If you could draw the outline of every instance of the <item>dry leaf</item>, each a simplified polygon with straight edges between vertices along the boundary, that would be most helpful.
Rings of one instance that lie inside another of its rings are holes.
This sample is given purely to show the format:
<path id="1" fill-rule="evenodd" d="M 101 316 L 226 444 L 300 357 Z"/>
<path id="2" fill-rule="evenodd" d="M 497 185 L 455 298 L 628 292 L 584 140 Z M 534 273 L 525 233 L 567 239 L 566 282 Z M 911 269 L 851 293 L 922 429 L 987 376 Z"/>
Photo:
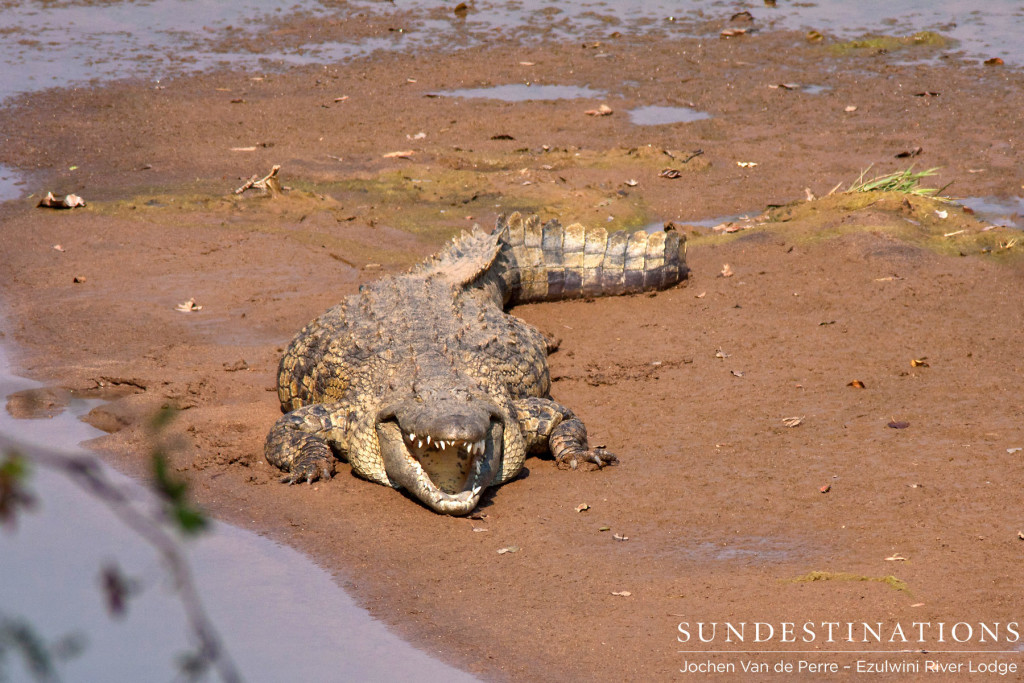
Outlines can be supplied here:
<path id="1" fill-rule="evenodd" d="M 627 591 L 613 591 L 610 595 L 622 597 L 627 597 L 631 596 L 631 592 Z"/>
<path id="2" fill-rule="evenodd" d="M 904 557 L 898 554 L 894 554 L 894 555 L 885 558 L 886 561 L 907 561 L 907 558 Z"/>
<path id="3" fill-rule="evenodd" d="M 427 134 L 422 131 L 412 135 L 407 134 L 406 137 L 409 140 L 418 140 L 426 138 Z"/>
<path id="4" fill-rule="evenodd" d="M 724 38 L 728 38 L 745 35 L 749 31 L 744 28 L 729 28 L 721 31 L 720 35 Z"/>
<path id="5" fill-rule="evenodd" d="M 675 179 L 680 178 L 682 174 L 680 170 L 670 168 L 666 168 L 659 173 L 659 177 L 670 179 Z"/>
<path id="6" fill-rule="evenodd" d="M 884 277 L 878 278 L 874 280 L 877 282 L 898 281 L 906 279 L 897 275 Z"/>
<path id="7" fill-rule="evenodd" d="M 741 371 L 731 370 L 730 373 L 734 376 L 739 378 L 743 378 L 745 373 Z"/>
<path id="8" fill-rule="evenodd" d="M 895 429 L 905 429 L 909 427 L 910 423 L 906 421 L 899 421 L 893 420 L 886 424 L 889 427 Z"/>
<path id="9" fill-rule="evenodd" d="M 590 508 L 589 504 L 583 503 L 582 503 L 575 508 L 576 512 L 582 512 L 590 509 Z"/>
<path id="10" fill-rule="evenodd" d="M 860 380 L 855 379 L 847 384 L 847 386 L 861 389 L 865 389 L 866 385 Z"/>
<path id="11" fill-rule="evenodd" d="M 1020 540 L 1024 540 L 1024 530 L 1019 530 L 1017 535 Z"/>
<path id="12" fill-rule="evenodd" d="M 607 105 L 602 103 L 597 109 L 588 110 L 584 113 L 587 115 L 594 116 L 607 116 L 612 114 L 613 110 Z"/>
<path id="13" fill-rule="evenodd" d="M 488 531 L 488 529 L 480 527 L 474 527 L 473 526 L 472 531 L 477 533 L 486 532 Z"/>
<path id="14" fill-rule="evenodd" d="M 86 206 L 86 201 L 79 196 L 73 194 L 69 194 L 62 196 L 55 196 L 52 192 L 48 192 L 46 196 L 38 203 L 37 207 L 61 209 L 69 209 Z"/>
<path id="15" fill-rule="evenodd" d="M 910 607 L 920 607 L 925 605 L 925 603 L 921 602 L 917 603 L 915 603 L 910 605 Z"/>
<path id="16" fill-rule="evenodd" d="M 967 231 L 963 229 L 943 234 L 943 238 L 948 238 L 957 235 L 962 234 L 966 232 Z"/>
<path id="17" fill-rule="evenodd" d="M 786 427 L 793 428 L 799 426 L 803 422 L 803 417 L 795 417 L 791 417 L 783 418 L 782 422 Z"/>
<path id="18" fill-rule="evenodd" d="M 734 273 L 729 264 L 725 263 L 719 275 L 726 278 L 731 277 L 735 274 Z"/>
<path id="19" fill-rule="evenodd" d="M 416 151 L 410 150 L 405 150 L 401 151 L 397 151 L 384 154 L 381 158 L 408 158 L 414 155 Z"/>
<path id="20" fill-rule="evenodd" d="M 520 548 L 514 545 L 499 549 L 496 553 L 500 555 L 508 553 L 513 553 L 517 552 Z"/>
<path id="21" fill-rule="evenodd" d="M 65 250 L 63 246 L 59 244 L 53 245 L 53 249 L 59 252 L 64 252 Z"/>
<path id="22" fill-rule="evenodd" d="M 758 162 L 753 162 L 737 161 L 737 166 L 744 168 L 750 168 L 758 166 Z"/>
<path id="23" fill-rule="evenodd" d="M 854 112 L 859 108 L 855 105 L 849 105 L 844 108 L 844 112 L 850 113 Z"/>
<path id="24" fill-rule="evenodd" d="M 699 294 L 695 295 L 695 299 L 696 298 L 700 299 L 705 297 L 706 295 L 706 291 L 704 291 Z"/>
<path id="25" fill-rule="evenodd" d="M 912 367 L 929 367 L 928 361 L 927 363 L 926 358 L 927 357 L 923 357 L 919 359 L 911 359 L 910 363 Z"/>
<path id="26" fill-rule="evenodd" d="M 1020 447 L 1013 447 L 1007 449 L 1007 454 L 1012 454 L 1017 452 L 1021 452 L 1024 448 Z"/>
<path id="27" fill-rule="evenodd" d="M 521 61 L 520 60 L 519 65 L 526 66 L 534 66 L 536 62 L 525 61 Z"/>
<path id="28" fill-rule="evenodd" d="M 1004 60 L 998 57 L 994 57 L 984 61 L 984 64 L 988 66 L 995 66 L 1004 64 Z"/>
<path id="29" fill-rule="evenodd" d="M 823 34 L 816 30 L 807 31 L 806 38 L 809 42 L 821 42 L 824 38 Z"/>
<path id="30" fill-rule="evenodd" d="M 196 312 L 202 309 L 202 306 L 197 304 L 194 297 L 176 306 L 175 309 L 180 312 Z"/>
<path id="31" fill-rule="evenodd" d="M 86 277 L 84 276 L 75 276 L 73 279 L 73 283 L 79 284 L 87 282 L 86 281 Z"/>
<path id="32" fill-rule="evenodd" d="M 718 358 L 722 359 L 730 357 L 731 354 L 726 353 L 721 349 L 717 349 L 716 352 L 715 357 Z"/>
<path id="33" fill-rule="evenodd" d="M 909 150 L 900 152 L 895 155 L 895 158 L 910 158 L 915 157 L 919 155 L 923 152 L 923 148 L 919 146 Z"/>
<path id="34" fill-rule="evenodd" d="M 630 187 L 634 187 L 638 185 L 638 181 L 634 179 L 630 179 L 626 181 L 625 180 L 624 184 Z"/>
<path id="35" fill-rule="evenodd" d="M 935 212 L 937 216 L 941 219 L 946 219 L 948 216 L 948 211 L 944 210 L 936 210 Z"/>
<path id="36" fill-rule="evenodd" d="M 825 494 L 829 492 L 831 488 L 831 484 L 827 484 L 825 485 L 820 487 L 819 490 L 822 494 Z"/>
<path id="37" fill-rule="evenodd" d="M 251 146 L 249 147 L 234 147 L 230 148 L 230 151 L 243 152 L 247 152 L 256 151 L 257 147 L 255 146 Z"/>
<path id="38" fill-rule="evenodd" d="M 621 534 L 616 533 L 612 535 L 614 539 L 620 541 L 625 541 L 629 540 L 629 537 Z"/>
<path id="39" fill-rule="evenodd" d="M 345 96 L 338 97 L 333 100 L 336 103 L 345 101 L 350 98 L 347 95 Z"/>
<path id="40" fill-rule="evenodd" d="M 611 529 L 611 527 L 607 526 L 603 526 L 598 529 L 601 532 L 607 531 Z"/>

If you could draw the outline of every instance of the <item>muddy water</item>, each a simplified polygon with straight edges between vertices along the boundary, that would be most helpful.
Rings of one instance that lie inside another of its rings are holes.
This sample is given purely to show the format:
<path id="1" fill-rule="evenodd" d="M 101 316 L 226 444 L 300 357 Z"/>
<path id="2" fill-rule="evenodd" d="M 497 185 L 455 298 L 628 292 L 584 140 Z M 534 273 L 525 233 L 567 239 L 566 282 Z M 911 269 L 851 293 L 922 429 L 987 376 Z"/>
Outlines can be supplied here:
<path id="1" fill-rule="evenodd" d="M 448 3 L 426 0 L 389 3 L 365 2 L 338 3 L 297 0 L 285 12 L 280 4 L 269 0 L 241 0 L 225 3 L 160 0 L 94 3 L 38 2 L 0 2 L 0 99 L 45 88 L 84 85 L 95 79 L 140 77 L 158 81 L 176 73 L 225 65 L 271 70 L 298 63 L 328 63 L 382 49 L 409 51 L 429 47 L 457 47 L 479 44 L 496 35 L 531 41 L 540 38 L 591 38 L 619 30 L 688 33 L 687 22 L 726 17 L 746 7 L 753 13 L 758 27 L 813 29 L 847 38 L 869 33 L 903 34 L 932 29 L 955 39 L 966 53 L 983 58 L 996 56 L 1017 64 L 1024 62 L 1024 10 L 1015 0 L 988 0 L 983 7 L 970 0 L 866 0 L 854 3 L 836 0 L 801 3 L 780 2 L 772 9 L 760 2 L 640 0 L 571 3 L 531 0 L 514 3 L 478 0 L 467 14 L 453 14 Z M 354 15 L 394 17 L 396 24 L 387 36 L 362 36 L 345 40 L 314 38 L 283 48 L 265 44 L 257 55 L 231 40 L 241 34 L 259 39 L 269 25 L 287 15 L 297 14 L 323 18 Z"/>
<path id="2" fill-rule="evenodd" d="M 55 472 L 36 470 L 29 484 L 41 503 L 35 511 L 19 516 L 16 531 L 0 531 L 0 614 L 27 619 L 42 637 L 51 642 L 70 635 L 84 639 L 84 653 L 58 667 L 64 681 L 157 681 L 174 679 L 176 657 L 189 648 L 183 611 L 152 548 L 131 532 L 106 506 Z M 347 680 L 391 680 L 470 681 L 475 679 L 412 648 L 359 608 L 327 573 L 298 552 L 219 521 L 210 533 L 185 546 L 205 605 L 233 660 L 248 681 L 329 680 L 343 672 Z M 78 419 L 100 402 L 73 398 L 64 411 L 50 419 L 17 420 L 0 410 L 0 448 L 13 440 L 25 450 L 40 448 L 62 452 L 78 452 L 78 443 L 103 434 Z M 129 603 L 127 617 L 115 619 L 107 615 L 99 584 L 100 569 L 112 561 L 143 588 Z M 0 396 L 39 385 L 13 375 L 0 354 Z M 147 507 L 156 504 L 142 486 L 107 468 L 108 477 Z M 9 680 L 28 680 L 18 657 L 10 657 Z"/>

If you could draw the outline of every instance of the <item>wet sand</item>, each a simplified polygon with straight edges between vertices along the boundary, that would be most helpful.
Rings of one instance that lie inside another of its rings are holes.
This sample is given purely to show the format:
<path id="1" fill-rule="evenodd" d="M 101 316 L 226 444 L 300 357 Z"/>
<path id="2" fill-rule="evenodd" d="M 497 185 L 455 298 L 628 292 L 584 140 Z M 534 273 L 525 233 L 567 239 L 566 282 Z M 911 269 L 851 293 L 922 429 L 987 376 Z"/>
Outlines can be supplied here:
<path id="1" fill-rule="evenodd" d="M 830 201 L 774 214 L 787 220 L 725 236 L 688 222 L 762 210 L 848 186 L 864 170 L 942 167 L 929 184 L 956 196 L 1020 196 L 1022 75 L 925 44 L 890 50 L 837 51 L 797 33 L 763 32 L 721 40 L 727 17 L 707 23 L 704 39 L 605 33 L 586 43 L 498 41 L 457 52 L 394 54 L 278 73 L 235 70 L 179 78 L 31 95 L 8 108 L 0 153 L 6 165 L 29 171 L 40 191 L 75 192 L 90 202 L 86 209 L 46 211 L 25 200 L 2 205 L 2 282 L 21 368 L 56 387 L 113 400 L 90 418 L 111 434 L 92 443 L 123 471 L 145 477 L 146 420 L 160 406 L 178 407 L 176 466 L 212 513 L 309 552 L 371 611 L 421 647 L 492 680 L 662 680 L 703 656 L 679 653 L 679 623 L 1019 622 L 1022 426 L 1020 341 L 1024 278 L 1011 230 L 981 231 L 987 221 L 911 197 L 860 204 Z M 560 472 L 550 460 L 531 459 L 526 474 L 486 496 L 481 521 L 437 516 L 401 494 L 352 477 L 344 464 L 331 482 L 287 488 L 262 458 L 262 439 L 280 413 L 273 387 L 279 354 L 299 327 L 366 281 L 407 267 L 465 228 L 514 209 L 614 228 L 674 220 L 689 237 L 689 283 L 651 295 L 523 306 L 515 313 L 563 342 L 551 361 L 554 397 L 574 409 L 623 464 L 603 471 Z M 596 99 L 511 102 L 436 96 L 452 89 L 523 83 L 585 86 L 608 93 Z M 626 112 L 649 105 L 690 107 L 712 118 L 660 126 L 633 126 Z M 289 193 L 270 199 L 231 194 L 247 178 L 277 164 Z M 773 645 L 773 649 L 859 650 L 861 643 L 819 641 Z M 203 310 L 185 315 L 174 307 L 193 296 Z M 826 86 L 818 94 L 779 84 Z M 611 116 L 585 115 L 602 102 Z M 900 649 L 936 649 L 934 640 Z"/>

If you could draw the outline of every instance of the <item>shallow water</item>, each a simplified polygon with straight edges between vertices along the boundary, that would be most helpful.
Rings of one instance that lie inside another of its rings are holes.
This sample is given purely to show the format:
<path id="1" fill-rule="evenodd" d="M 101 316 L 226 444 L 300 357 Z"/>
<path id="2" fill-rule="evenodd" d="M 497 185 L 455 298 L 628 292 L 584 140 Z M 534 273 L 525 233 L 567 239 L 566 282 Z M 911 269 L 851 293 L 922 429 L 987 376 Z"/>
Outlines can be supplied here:
<path id="1" fill-rule="evenodd" d="M 442 91 L 434 94 L 439 96 L 469 98 L 492 99 L 508 102 L 590 98 L 599 98 L 605 96 L 606 92 L 582 86 L 555 85 L 506 84 L 496 86 Z"/>
<path id="2" fill-rule="evenodd" d="M 634 125 L 663 125 L 679 123 L 686 123 L 711 118 L 710 114 L 687 107 L 675 106 L 646 106 L 628 111 L 630 120 Z"/>
<path id="3" fill-rule="evenodd" d="M 16 531 L 0 530 L 0 612 L 7 617 L 23 616 L 49 642 L 73 633 L 85 637 L 84 653 L 59 667 L 62 680 L 127 682 L 173 680 L 176 657 L 189 648 L 184 613 L 152 548 L 130 531 L 107 507 L 57 473 L 38 468 L 31 475 L 30 488 L 40 499 L 38 510 L 19 515 Z M 204 605 L 234 662 L 247 681 L 323 680 L 428 681 L 471 681 L 476 679 L 434 659 L 399 639 L 362 609 L 321 569 L 300 553 L 239 528 L 217 521 L 211 531 L 186 547 Z M 60 452 L 78 452 L 77 443 L 103 434 L 78 419 L 100 401 L 73 399 L 64 412 L 50 419 L 17 420 L 0 410 L 0 448 L 11 439 L 27 450 L 36 446 Z M 108 562 L 115 562 L 124 573 L 139 580 L 144 590 L 129 601 L 127 617 L 115 620 L 107 615 L 99 584 L 99 572 Z M 11 375 L 0 349 L 0 397 L 39 385 Z M 156 504 L 146 490 L 126 477 L 104 467 L 109 478 L 147 506 Z M 11 656 L 5 670 L 12 681 L 29 679 L 18 657 Z"/>
<path id="4" fill-rule="evenodd" d="M 1024 229 L 1024 197 L 997 198 L 993 197 L 971 197 L 958 200 L 959 203 L 973 210 L 979 219 L 995 225 L 1020 229 Z"/>
<path id="5" fill-rule="evenodd" d="M 1014 0 L 989 0 L 980 11 L 977 3 L 966 0 L 863 0 L 857 3 L 834 0 L 804 3 L 781 2 L 774 9 L 754 1 L 694 0 L 684 4 L 667 0 L 638 0 L 561 3 L 550 0 L 521 0 L 517 3 L 477 0 L 469 13 L 461 17 L 450 11 L 450 4 L 433 0 L 352 3 L 359 11 L 382 15 L 411 12 L 411 19 L 402 15 L 402 30 L 382 38 L 364 38 L 348 43 L 312 41 L 283 50 L 255 55 L 239 48 L 233 51 L 218 47 L 218 40 L 236 33 L 258 36 L 270 20 L 301 11 L 325 18 L 353 10 L 324 0 L 296 0 L 286 9 L 272 0 L 237 0 L 231 3 L 189 0 L 159 0 L 113 1 L 100 4 L 33 0 L 24 3 L 0 2 L 0 101 L 20 92 L 85 84 L 92 80 L 137 77 L 157 81 L 175 74 L 218 66 L 247 64 L 258 69 L 300 63 L 328 63 L 382 49 L 409 51 L 429 47 L 459 47 L 480 44 L 495 35 L 510 35 L 526 41 L 538 35 L 588 40 L 619 30 L 687 35 L 685 21 L 725 17 L 745 8 L 752 12 L 759 26 L 817 30 L 848 38 L 868 32 L 902 35 L 921 30 L 936 30 L 959 41 L 963 50 L 978 57 L 998 56 L 1013 63 L 1024 64 L 1024 8 Z"/>

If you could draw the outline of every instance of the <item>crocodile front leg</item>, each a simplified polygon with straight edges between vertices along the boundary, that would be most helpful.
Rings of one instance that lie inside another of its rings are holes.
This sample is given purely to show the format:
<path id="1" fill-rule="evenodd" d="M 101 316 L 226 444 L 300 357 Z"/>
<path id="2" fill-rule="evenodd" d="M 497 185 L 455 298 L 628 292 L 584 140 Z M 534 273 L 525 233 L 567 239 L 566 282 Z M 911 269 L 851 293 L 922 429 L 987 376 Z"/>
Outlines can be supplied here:
<path id="1" fill-rule="evenodd" d="M 265 445 L 265 455 L 268 461 L 287 473 L 281 481 L 292 484 L 304 481 L 311 483 L 317 479 L 330 479 L 334 472 L 335 455 L 331 447 L 340 452 L 346 451 L 352 423 L 350 412 L 344 403 L 306 405 L 290 412 L 280 418 L 269 433 Z"/>
<path id="2" fill-rule="evenodd" d="M 518 422 L 529 451 L 536 452 L 550 451 L 560 467 L 577 468 L 580 461 L 591 463 L 602 469 L 606 465 L 619 463 L 617 457 L 603 448 L 589 449 L 586 428 L 582 421 L 569 409 L 550 399 L 531 397 L 513 401 Z"/>

